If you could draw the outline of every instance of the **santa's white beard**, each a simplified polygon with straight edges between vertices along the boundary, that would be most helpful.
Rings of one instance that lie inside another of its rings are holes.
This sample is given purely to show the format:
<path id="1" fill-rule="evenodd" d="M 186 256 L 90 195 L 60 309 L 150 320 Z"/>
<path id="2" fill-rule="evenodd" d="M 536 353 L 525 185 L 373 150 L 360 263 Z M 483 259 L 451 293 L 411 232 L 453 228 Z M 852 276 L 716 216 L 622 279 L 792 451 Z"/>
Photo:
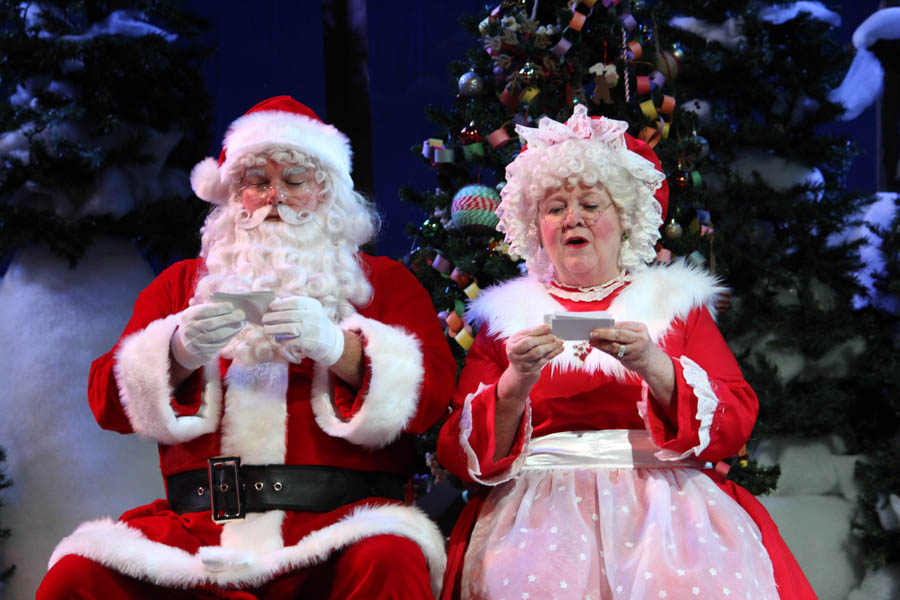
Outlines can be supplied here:
<path id="1" fill-rule="evenodd" d="M 371 287 L 356 259 L 357 248 L 329 231 L 326 215 L 317 211 L 308 221 L 299 225 L 268 221 L 247 229 L 236 224 L 240 206 L 230 206 L 210 216 L 204 228 L 201 255 L 205 260 L 207 271 L 198 282 L 191 305 L 208 302 L 211 294 L 216 291 L 235 292 L 272 290 L 277 298 L 304 296 L 319 299 L 332 322 L 338 323 L 355 311 L 354 305 L 364 305 L 371 297 Z M 278 343 L 264 334 L 261 326 L 249 322 L 221 352 L 222 356 L 234 359 L 238 364 L 250 365 L 266 362 L 290 362 Z"/>

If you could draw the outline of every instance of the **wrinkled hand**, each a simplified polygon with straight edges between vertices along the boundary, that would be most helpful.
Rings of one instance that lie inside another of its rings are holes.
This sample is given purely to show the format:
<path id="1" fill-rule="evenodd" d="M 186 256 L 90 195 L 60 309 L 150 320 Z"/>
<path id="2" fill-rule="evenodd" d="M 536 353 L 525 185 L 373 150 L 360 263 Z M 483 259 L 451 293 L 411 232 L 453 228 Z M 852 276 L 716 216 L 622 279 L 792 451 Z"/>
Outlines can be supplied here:
<path id="1" fill-rule="evenodd" d="M 262 318 L 263 330 L 266 335 L 274 338 L 287 352 L 291 359 L 300 362 L 304 355 L 326 366 L 332 366 L 341 358 L 344 348 L 344 338 L 343 331 L 329 319 L 322 305 L 318 300 L 308 297 L 294 296 L 273 301 Z"/>
<path id="2" fill-rule="evenodd" d="M 522 377 L 535 379 L 539 378 L 541 369 L 564 350 L 563 342 L 552 334 L 549 325 L 541 325 L 536 327 L 523 330 L 511 336 L 506 343 L 506 353 L 512 370 Z"/>
<path id="3" fill-rule="evenodd" d="M 191 371 L 195 370 L 217 356 L 220 350 L 226 346 L 231 339 L 235 337 L 246 323 L 244 312 L 227 302 L 197 304 L 188 308 L 181 313 L 179 326 L 173 334 L 170 343 L 172 355 L 178 364 Z"/>
<path id="4" fill-rule="evenodd" d="M 651 339 L 646 324 L 639 322 L 617 322 L 614 328 L 592 330 L 590 336 L 590 344 L 594 347 L 615 357 L 627 368 L 639 374 L 644 376 L 661 360 L 669 361 L 668 357 Z"/>

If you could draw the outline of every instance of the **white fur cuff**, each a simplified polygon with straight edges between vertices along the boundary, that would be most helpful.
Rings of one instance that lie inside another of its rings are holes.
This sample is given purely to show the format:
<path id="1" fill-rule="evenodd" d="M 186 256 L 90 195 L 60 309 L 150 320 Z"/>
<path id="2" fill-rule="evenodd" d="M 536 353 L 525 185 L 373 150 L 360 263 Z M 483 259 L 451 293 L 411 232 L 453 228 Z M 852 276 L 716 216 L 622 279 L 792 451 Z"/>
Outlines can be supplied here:
<path id="1" fill-rule="evenodd" d="M 416 413 L 421 385 L 424 378 L 424 362 L 418 339 L 412 334 L 399 327 L 390 326 L 354 313 L 340 324 L 342 329 L 358 331 L 366 338 L 365 353 L 371 368 L 371 377 L 367 394 L 359 411 L 347 422 L 335 413 L 328 371 L 317 364 L 313 384 L 311 401 L 317 424 L 329 435 L 346 439 L 352 443 L 371 448 L 381 448 L 398 438 Z"/>
<path id="2" fill-rule="evenodd" d="M 206 383 L 200 410 L 193 416 L 177 416 L 170 405 L 173 392 L 169 384 L 170 376 L 169 347 L 171 337 L 179 322 L 179 315 L 175 314 L 151 323 L 144 329 L 133 334 L 124 340 L 115 356 L 114 371 L 122 405 L 135 432 L 144 437 L 166 444 L 180 443 L 214 431 L 218 426 L 221 410 L 221 387 L 215 365 L 204 370 L 212 374 L 213 380 Z"/>

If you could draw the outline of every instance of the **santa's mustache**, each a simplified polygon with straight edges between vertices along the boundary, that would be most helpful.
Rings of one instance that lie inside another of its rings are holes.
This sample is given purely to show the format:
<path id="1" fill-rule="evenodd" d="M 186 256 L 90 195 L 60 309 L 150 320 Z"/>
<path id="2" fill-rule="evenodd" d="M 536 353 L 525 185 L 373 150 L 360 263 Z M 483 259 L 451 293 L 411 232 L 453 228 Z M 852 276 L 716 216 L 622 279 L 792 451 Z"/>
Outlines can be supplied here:
<path id="1" fill-rule="evenodd" d="M 247 230 L 254 229 L 264 222 L 269 215 L 271 210 L 271 206 L 265 205 L 252 212 L 246 209 L 241 209 L 235 217 L 235 223 L 237 227 Z M 309 210 L 302 210 L 298 211 L 285 204 L 277 204 L 276 209 L 282 221 L 291 225 L 300 225 L 310 221 L 313 217 L 313 211 Z"/>

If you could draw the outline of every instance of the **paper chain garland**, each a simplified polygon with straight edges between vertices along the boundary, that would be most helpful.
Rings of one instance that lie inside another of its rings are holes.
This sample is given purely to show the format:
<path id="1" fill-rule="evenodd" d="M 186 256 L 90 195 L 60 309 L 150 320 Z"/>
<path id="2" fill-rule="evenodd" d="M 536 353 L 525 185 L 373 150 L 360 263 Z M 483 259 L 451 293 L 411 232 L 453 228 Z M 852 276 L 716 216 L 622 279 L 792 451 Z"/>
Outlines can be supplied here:
<path id="1" fill-rule="evenodd" d="M 453 338 L 466 352 L 470 349 L 474 339 L 474 332 L 471 326 L 465 321 L 465 304 L 461 301 L 457 300 L 453 308 L 440 312 L 438 317 L 446 326 L 446 336 Z M 477 298 L 482 291 L 475 280 L 468 274 L 460 270 L 449 261 L 438 253 L 430 262 L 431 267 L 437 270 L 445 277 L 454 281 L 463 289 L 463 293 L 470 299 Z"/>

